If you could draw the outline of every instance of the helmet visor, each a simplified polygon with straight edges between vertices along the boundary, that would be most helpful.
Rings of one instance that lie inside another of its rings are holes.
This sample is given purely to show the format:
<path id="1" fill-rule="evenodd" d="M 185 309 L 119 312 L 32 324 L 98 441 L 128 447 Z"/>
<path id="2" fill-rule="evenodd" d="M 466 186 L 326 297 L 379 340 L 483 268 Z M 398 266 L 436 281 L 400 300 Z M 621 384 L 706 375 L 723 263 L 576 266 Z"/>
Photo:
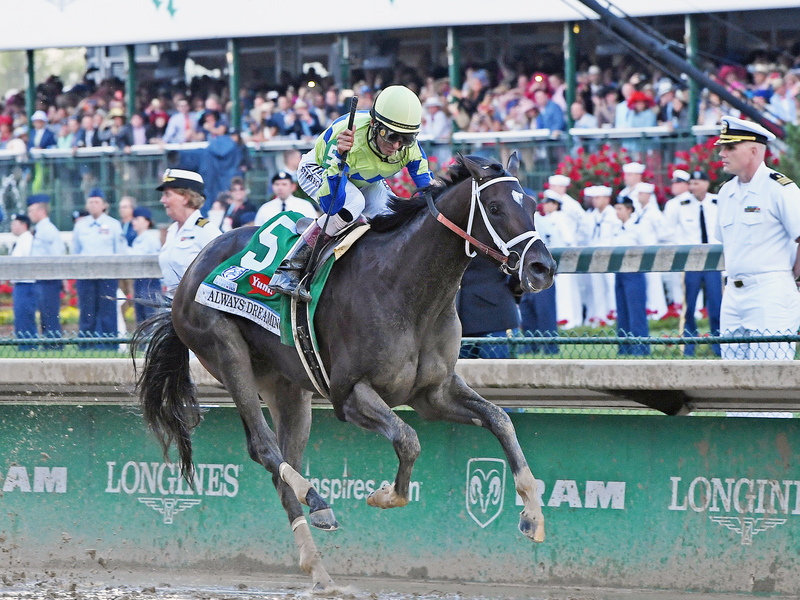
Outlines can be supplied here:
<path id="1" fill-rule="evenodd" d="M 407 148 L 411 146 L 415 143 L 417 135 L 416 133 L 402 133 L 391 130 L 385 127 L 378 127 L 378 134 L 380 139 L 390 146 L 394 146 L 398 142 L 400 142 L 400 148 Z"/>

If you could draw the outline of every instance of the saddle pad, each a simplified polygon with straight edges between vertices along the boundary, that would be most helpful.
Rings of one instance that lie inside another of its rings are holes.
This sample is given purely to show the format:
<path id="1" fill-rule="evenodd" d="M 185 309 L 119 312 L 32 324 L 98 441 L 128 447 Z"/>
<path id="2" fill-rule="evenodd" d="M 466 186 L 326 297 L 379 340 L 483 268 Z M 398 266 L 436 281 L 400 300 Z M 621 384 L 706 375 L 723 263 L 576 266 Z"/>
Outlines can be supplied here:
<path id="1" fill-rule="evenodd" d="M 271 277 L 284 257 L 300 237 L 295 224 L 304 216 L 300 213 L 288 211 L 278 214 L 258 229 L 246 247 L 213 270 L 199 286 L 195 296 L 195 302 L 245 318 L 280 336 L 282 344 L 294 346 L 290 312 L 291 300 L 288 296 L 271 291 L 268 287 Z M 309 319 L 312 323 L 319 297 L 335 260 L 341 256 L 337 249 L 316 272 L 310 289 L 312 300 L 309 310 Z M 368 228 L 364 226 L 344 238 L 340 244 L 349 248 L 354 234 L 362 235 Z"/>

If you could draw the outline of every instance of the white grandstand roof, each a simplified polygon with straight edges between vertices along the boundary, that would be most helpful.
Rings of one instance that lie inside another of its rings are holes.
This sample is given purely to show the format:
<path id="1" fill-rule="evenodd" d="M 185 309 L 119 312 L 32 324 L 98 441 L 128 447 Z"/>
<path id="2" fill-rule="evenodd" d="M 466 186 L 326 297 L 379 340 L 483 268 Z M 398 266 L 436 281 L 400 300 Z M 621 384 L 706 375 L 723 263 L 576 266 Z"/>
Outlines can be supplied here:
<path id="1" fill-rule="evenodd" d="M 3 14 L 6 25 L 0 43 L 0 50 L 131 44 L 219 38 L 346 32 L 442 26 L 481 25 L 507 23 L 554 22 L 595 18 L 594 14 L 576 0 L 549 2 L 533 0 L 344 0 L 337 2 L 322 0 L 133 0 L 26 0 L 3 2 Z M 619 9 L 632 16 L 797 8 L 797 0 L 618 0 Z"/>

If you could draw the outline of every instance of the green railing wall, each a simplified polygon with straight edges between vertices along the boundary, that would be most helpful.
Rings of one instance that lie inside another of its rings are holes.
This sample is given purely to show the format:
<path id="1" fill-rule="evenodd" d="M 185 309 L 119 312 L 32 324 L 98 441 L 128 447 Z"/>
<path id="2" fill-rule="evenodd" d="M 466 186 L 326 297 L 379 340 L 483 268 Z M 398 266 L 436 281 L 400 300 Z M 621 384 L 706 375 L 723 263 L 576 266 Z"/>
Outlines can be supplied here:
<path id="1" fill-rule="evenodd" d="M 511 415 L 538 484 L 546 522 L 546 542 L 536 546 L 516 531 L 520 507 L 510 472 L 497 441 L 486 429 L 422 421 L 411 411 L 398 414 L 418 431 L 422 449 L 412 476 L 411 501 L 407 507 L 383 511 L 366 506 L 365 493 L 395 476 L 397 462 L 390 441 L 337 420 L 330 409 L 315 409 L 311 438 L 300 470 L 331 504 L 342 527 L 334 533 L 313 532 L 331 575 L 370 576 L 614 588 L 793 595 L 800 587 L 800 454 L 793 440 L 800 438 L 800 422 L 793 419 L 695 417 L 675 418 L 653 415 L 517 413 Z M 234 408 L 211 408 L 194 435 L 195 461 L 199 476 L 195 492 L 179 482 L 175 466 L 165 462 L 141 418 L 126 406 L 0 405 L 0 572 L 25 568 L 96 568 L 103 574 L 134 567 L 201 568 L 259 573 L 299 573 L 289 524 L 266 471 L 248 458 L 240 418 Z"/>

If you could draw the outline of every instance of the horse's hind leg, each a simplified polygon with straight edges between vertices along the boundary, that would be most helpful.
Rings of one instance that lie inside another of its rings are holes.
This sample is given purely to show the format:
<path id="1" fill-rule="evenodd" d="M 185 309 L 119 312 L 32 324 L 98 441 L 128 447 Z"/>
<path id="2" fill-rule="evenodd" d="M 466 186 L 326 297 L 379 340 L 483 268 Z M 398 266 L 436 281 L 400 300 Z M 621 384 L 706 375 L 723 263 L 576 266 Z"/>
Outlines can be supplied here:
<path id="1" fill-rule="evenodd" d="M 220 378 L 236 405 L 245 428 L 248 451 L 252 459 L 266 468 L 273 476 L 273 482 L 277 476 L 290 487 L 295 496 L 295 502 L 286 502 L 284 494 L 279 493 L 293 530 L 295 541 L 300 551 L 302 568 L 311 575 L 315 589 L 329 589 L 333 584 L 319 557 L 299 502 L 316 504 L 319 494 L 285 459 L 280 449 L 277 437 L 269 427 L 262 411 L 258 387 L 252 365 L 248 346 L 237 327 L 228 321 L 219 319 L 214 336 L 208 336 L 207 343 L 198 349 L 203 361 L 213 365 L 230 365 L 229 369 L 219 369 Z M 319 501 L 325 503 L 320 496 Z"/>
<path id="2" fill-rule="evenodd" d="M 309 437 L 311 422 L 311 393 L 302 391 L 299 386 L 280 378 L 276 383 L 260 381 L 260 395 L 268 405 L 281 452 L 286 462 L 296 471 L 300 471 L 302 458 Z M 301 568 L 312 576 L 315 589 L 331 589 L 334 584 L 323 564 L 321 556 L 314 542 L 308 523 L 303 515 L 302 508 L 293 490 L 277 475 L 273 474 L 273 482 L 288 516 L 298 550 Z M 338 526 L 332 511 L 312 486 L 305 495 L 310 509 L 309 519 L 315 527 L 328 530 L 335 530 Z"/>
<path id="3" fill-rule="evenodd" d="M 269 408 L 281 453 L 286 463 L 299 473 L 302 459 L 309 438 L 312 418 L 311 393 L 303 390 L 295 384 L 281 377 L 274 385 L 266 387 L 262 386 L 260 394 Z M 313 527 L 331 532 L 339 527 L 331 508 L 312 486 L 306 492 L 305 500 L 309 508 L 309 518 Z M 297 501 L 294 490 L 278 476 L 273 475 L 273 481 L 284 505 Z"/>
<path id="4" fill-rule="evenodd" d="M 536 542 L 543 542 L 545 537 L 543 514 L 537 498 L 536 490 L 537 484 L 520 446 L 515 430 L 510 418 L 503 410 L 483 398 L 463 382 L 460 377 L 453 375 L 450 380 L 434 395 L 428 398 L 428 403 L 413 406 L 424 418 L 445 420 L 460 423 L 477 425 L 489 429 L 498 439 L 505 453 L 515 481 L 516 490 L 525 505 L 520 515 L 519 529 L 527 537 Z"/>
<path id="5" fill-rule="evenodd" d="M 398 470 L 394 483 L 384 486 L 370 494 L 366 500 L 369 505 L 384 508 L 404 506 L 409 502 L 409 487 L 412 469 L 420 451 L 420 445 L 416 432 L 394 413 L 368 384 L 359 381 L 354 387 L 350 395 L 343 405 L 343 409 L 346 420 L 374 432 L 380 433 L 391 441 L 399 460 Z"/>

